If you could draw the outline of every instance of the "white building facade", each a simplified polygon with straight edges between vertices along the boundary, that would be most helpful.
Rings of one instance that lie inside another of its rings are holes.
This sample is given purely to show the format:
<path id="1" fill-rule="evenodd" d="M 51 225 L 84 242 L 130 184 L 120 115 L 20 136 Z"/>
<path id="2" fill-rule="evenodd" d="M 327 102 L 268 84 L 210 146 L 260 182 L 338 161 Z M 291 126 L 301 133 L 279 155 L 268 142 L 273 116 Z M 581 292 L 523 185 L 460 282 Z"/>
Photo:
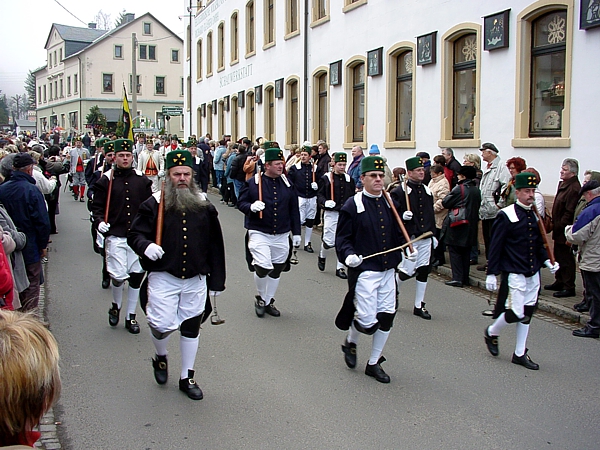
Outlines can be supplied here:
<path id="1" fill-rule="evenodd" d="M 184 97 L 182 40 L 148 12 L 135 20 L 132 13 L 126 15 L 127 22 L 109 32 L 92 28 L 80 28 L 53 24 L 46 43 L 48 58 L 46 66 L 35 71 L 37 96 L 37 130 L 39 134 L 59 126 L 69 133 L 80 134 L 91 129 L 85 121 L 92 107 L 97 105 L 110 123 L 116 123 L 122 115 L 123 88 L 125 84 L 130 104 L 132 99 L 132 52 L 133 44 L 132 33 L 136 35 L 137 112 L 130 105 L 132 116 L 142 116 L 142 125 L 151 126 L 176 134 L 184 131 L 181 116 L 174 116 L 167 122 L 162 114 L 162 107 L 182 107 Z"/>
<path id="2" fill-rule="evenodd" d="M 593 149 L 598 146 L 593 125 L 600 103 L 597 75 L 600 71 L 600 32 L 597 2 L 585 0 L 498 0 L 492 3 L 470 0 L 423 0 L 419 2 L 379 0 L 212 0 L 203 5 L 194 3 L 184 39 L 186 89 L 184 126 L 186 134 L 264 138 L 278 141 L 282 147 L 323 138 L 333 151 L 349 151 L 355 144 L 366 148 L 376 142 L 391 167 L 402 166 L 407 158 L 425 150 L 433 157 L 446 147 L 452 147 L 459 162 L 465 153 L 478 153 L 483 142 L 494 142 L 504 160 L 519 155 L 542 174 L 542 193 L 554 194 L 561 162 L 566 156 L 578 159 L 581 169 L 599 169 Z"/>

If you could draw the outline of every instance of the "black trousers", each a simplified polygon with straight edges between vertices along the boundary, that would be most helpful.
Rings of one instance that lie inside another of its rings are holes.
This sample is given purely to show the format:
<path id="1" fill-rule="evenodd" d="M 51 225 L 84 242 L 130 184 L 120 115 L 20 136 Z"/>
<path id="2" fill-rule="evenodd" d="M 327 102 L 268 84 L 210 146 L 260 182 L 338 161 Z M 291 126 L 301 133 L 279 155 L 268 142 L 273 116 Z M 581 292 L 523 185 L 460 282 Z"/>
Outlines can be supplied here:
<path id="1" fill-rule="evenodd" d="M 556 282 L 562 285 L 563 289 L 571 290 L 575 290 L 576 268 L 575 258 L 572 252 L 572 248 L 566 244 L 554 242 L 554 252 L 556 261 L 560 264 L 560 269 L 556 272 L 555 277 Z"/>
<path id="2" fill-rule="evenodd" d="M 441 229 L 436 228 L 435 232 L 435 236 L 438 241 L 438 247 L 432 250 L 434 260 L 437 259 L 440 265 L 445 264 L 445 253 L 446 247 L 445 240 L 440 237 L 441 233 Z"/>
<path id="3" fill-rule="evenodd" d="M 492 227 L 495 221 L 495 217 L 494 219 L 485 219 L 481 220 L 482 228 L 482 232 L 484 241 L 486 261 L 487 261 L 489 252 L 489 248 L 491 239 L 491 235 Z"/>
<path id="4" fill-rule="evenodd" d="M 586 295 L 590 301 L 590 319 L 587 324 L 587 327 L 597 332 L 600 331 L 600 272 L 591 272 L 582 270 L 581 272 L 585 281 L 586 289 Z"/>
<path id="5" fill-rule="evenodd" d="M 470 261 L 471 246 L 460 246 L 448 245 L 448 247 L 452 272 L 452 280 L 460 282 L 464 285 L 469 285 Z"/>

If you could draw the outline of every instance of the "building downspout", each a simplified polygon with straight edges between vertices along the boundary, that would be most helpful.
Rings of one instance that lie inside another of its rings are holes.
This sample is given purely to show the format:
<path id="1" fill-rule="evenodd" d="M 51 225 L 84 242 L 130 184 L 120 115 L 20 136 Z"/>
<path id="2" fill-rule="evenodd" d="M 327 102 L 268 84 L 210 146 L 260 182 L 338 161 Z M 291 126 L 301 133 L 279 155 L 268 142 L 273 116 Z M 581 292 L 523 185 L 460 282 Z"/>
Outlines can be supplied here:
<path id="1" fill-rule="evenodd" d="M 82 108 L 81 89 L 78 89 L 79 101 L 79 117 L 78 119 L 80 123 L 79 125 L 81 126 L 80 129 L 84 128 L 80 125 L 83 125 L 83 116 L 82 118 L 83 113 Z M 80 84 L 82 79 L 81 66 L 81 60 L 79 55 L 78 58 L 78 62 L 79 60 L 78 66 L 79 78 Z M 95 135 L 95 132 L 92 127 L 93 134 L 94 133 Z"/>
<path id="2" fill-rule="evenodd" d="M 189 98 L 188 102 L 189 108 L 189 131 L 188 136 L 195 134 L 192 127 L 193 123 L 192 110 L 193 112 L 192 93 L 192 49 L 191 47 L 193 39 L 192 36 L 192 19 L 193 13 L 192 4 L 192 0 L 190 0 L 189 5 L 189 26 L 190 28 L 188 44 L 188 49 L 190 57 L 189 60 L 189 84 L 186 78 L 185 83 L 186 87 L 190 86 L 188 94 Z M 188 106 L 184 105 L 186 107 Z"/>
<path id="3" fill-rule="evenodd" d="M 304 27 L 304 49 L 303 74 L 304 78 L 303 101 L 303 127 L 304 141 L 308 141 L 308 40 L 309 18 L 309 0 L 305 0 L 304 5 L 305 10 Z"/>

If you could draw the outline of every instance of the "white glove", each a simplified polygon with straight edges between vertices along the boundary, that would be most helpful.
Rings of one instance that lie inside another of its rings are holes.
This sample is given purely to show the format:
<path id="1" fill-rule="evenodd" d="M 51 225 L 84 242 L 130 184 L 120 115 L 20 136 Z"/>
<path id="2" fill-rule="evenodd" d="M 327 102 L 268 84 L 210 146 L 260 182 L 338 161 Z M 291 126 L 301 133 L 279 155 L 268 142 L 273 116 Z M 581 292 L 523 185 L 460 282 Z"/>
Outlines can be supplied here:
<path id="1" fill-rule="evenodd" d="M 250 206 L 250 210 L 255 213 L 257 213 L 265 209 L 265 203 L 259 200 L 257 200 Z"/>
<path id="2" fill-rule="evenodd" d="M 293 246 L 297 248 L 300 247 L 301 241 L 301 236 L 299 235 L 294 235 L 292 239 L 293 245 Z"/>
<path id="3" fill-rule="evenodd" d="M 363 260 L 362 256 L 358 256 L 354 254 L 352 254 L 346 257 L 345 264 L 349 267 L 357 267 L 361 264 Z"/>
<path id="4" fill-rule="evenodd" d="M 155 261 L 159 259 L 164 255 L 164 251 L 161 246 L 158 245 L 154 243 L 150 243 L 144 252 L 145 256 L 149 258 L 151 261 Z"/>
<path id="5" fill-rule="evenodd" d="M 336 202 L 332 200 L 326 200 L 324 204 L 325 208 L 327 208 L 331 209 L 335 208 L 336 204 Z"/>
<path id="6" fill-rule="evenodd" d="M 486 289 L 490 291 L 496 291 L 497 289 L 497 281 L 496 276 L 492 274 L 488 274 L 486 278 Z"/>
<path id="7" fill-rule="evenodd" d="M 406 249 L 406 259 L 412 262 L 416 262 L 418 254 L 418 250 L 417 249 L 413 247 L 413 252 L 411 253 L 409 248 Z"/>
<path id="8" fill-rule="evenodd" d="M 438 247 L 439 243 L 437 239 L 438 238 L 432 237 L 433 247 L 433 249 L 436 249 Z"/>
<path id="9" fill-rule="evenodd" d="M 311 184 L 311 188 L 314 190 L 318 190 L 318 184 L 316 182 L 312 182 Z"/>
<path id="10" fill-rule="evenodd" d="M 221 291 L 211 291 L 213 290 L 209 291 L 209 295 L 213 297 L 218 297 L 221 293 Z"/>
<path id="11" fill-rule="evenodd" d="M 104 234 L 104 233 L 108 232 L 110 228 L 110 224 L 106 223 L 103 221 L 101 222 L 100 222 L 97 228 L 99 232 Z"/>
<path id="12" fill-rule="evenodd" d="M 408 221 L 412 220 L 413 216 L 413 213 L 410 211 L 405 211 L 402 216 L 402 218 L 404 221 Z"/>
<path id="13" fill-rule="evenodd" d="M 165 174 L 164 170 L 160 170 L 158 173 L 158 177 L 161 178 L 165 176 Z"/>
<path id="14" fill-rule="evenodd" d="M 558 271 L 560 267 L 558 262 L 555 262 L 553 265 L 549 259 L 544 262 L 544 265 L 550 270 L 551 274 L 554 274 Z"/>

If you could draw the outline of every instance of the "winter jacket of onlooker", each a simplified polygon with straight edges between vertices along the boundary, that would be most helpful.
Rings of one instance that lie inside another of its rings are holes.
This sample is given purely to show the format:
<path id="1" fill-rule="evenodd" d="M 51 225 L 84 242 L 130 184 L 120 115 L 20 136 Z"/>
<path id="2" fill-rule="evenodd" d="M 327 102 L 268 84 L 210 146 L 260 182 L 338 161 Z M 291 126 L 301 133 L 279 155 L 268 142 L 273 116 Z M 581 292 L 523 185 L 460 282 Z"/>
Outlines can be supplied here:
<path id="1" fill-rule="evenodd" d="M 448 213 L 448 210 L 443 207 L 442 200 L 449 194 L 450 190 L 448 181 L 444 175 L 434 178 L 432 177 L 428 185 L 428 187 L 432 193 L 434 202 L 434 209 L 436 228 L 442 229 L 444 220 Z"/>
<path id="2" fill-rule="evenodd" d="M 495 218 L 500 209 L 497 205 L 496 198 L 499 194 L 506 186 L 511 177 L 507 167 L 502 161 L 500 157 L 496 157 L 492 162 L 490 168 L 482 167 L 483 175 L 480 183 L 481 199 L 481 205 L 479 211 L 479 217 L 483 220 Z"/>

